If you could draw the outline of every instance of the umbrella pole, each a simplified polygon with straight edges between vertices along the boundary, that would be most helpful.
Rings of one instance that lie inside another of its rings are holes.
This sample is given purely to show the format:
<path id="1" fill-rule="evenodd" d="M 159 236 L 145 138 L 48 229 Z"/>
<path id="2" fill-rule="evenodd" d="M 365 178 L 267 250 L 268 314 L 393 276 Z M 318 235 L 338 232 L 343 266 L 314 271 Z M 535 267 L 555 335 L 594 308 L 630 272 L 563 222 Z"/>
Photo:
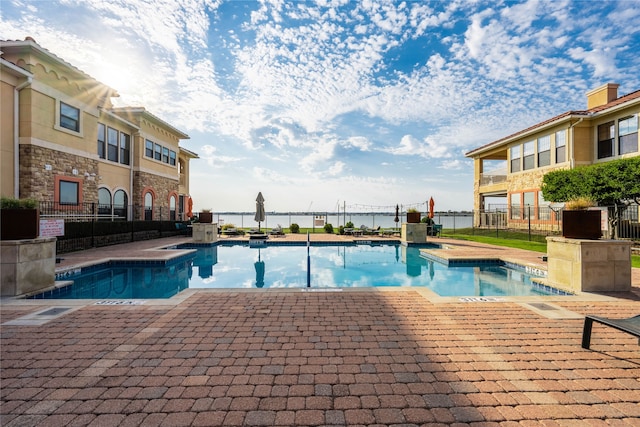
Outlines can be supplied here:
<path id="1" fill-rule="evenodd" d="M 307 233 L 307 286 L 309 289 L 310 285 L 311 276 L 310 273 L 310 236 L 308 231 Z"/>

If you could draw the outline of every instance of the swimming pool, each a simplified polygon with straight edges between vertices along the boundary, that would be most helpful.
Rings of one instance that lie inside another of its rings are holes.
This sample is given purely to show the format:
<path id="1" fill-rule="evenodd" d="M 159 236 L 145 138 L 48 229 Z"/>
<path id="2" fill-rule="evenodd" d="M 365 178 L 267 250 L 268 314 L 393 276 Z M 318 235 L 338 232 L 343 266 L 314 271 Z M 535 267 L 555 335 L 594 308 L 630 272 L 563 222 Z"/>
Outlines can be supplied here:
<path id="1" fill-rule="evenodd" d="M 313 288 L 398 287 L 427 287 L 442 296 L 505 296 L 548 295 L 549 293 L 532 284 L 531 278 L 536 277 L 514 266 L 507 267 L 498 261 L 489 261 L 472 264 L 448 266 L 420 255 L 420 248 L 395 244 L 333 244 L 313 245 L 309 248 L 304 245 L 279 245 L 271 244 L 252 246 L 248 244 L 222 244 L 199 246 L 194 254 L 184 256 L 165 265 L 157 262 L 122 263 L 112 262 L 84 269 L 78 274 L 65 275 L 64 280 L 74 280 L 74 284 L 35 296 L 39 298 L 100 299 L 139 299 L 168 298 L 188 288 L 306 288 L 308 283 Z M 191 248 L 185 245 L 179 248 Z"/>

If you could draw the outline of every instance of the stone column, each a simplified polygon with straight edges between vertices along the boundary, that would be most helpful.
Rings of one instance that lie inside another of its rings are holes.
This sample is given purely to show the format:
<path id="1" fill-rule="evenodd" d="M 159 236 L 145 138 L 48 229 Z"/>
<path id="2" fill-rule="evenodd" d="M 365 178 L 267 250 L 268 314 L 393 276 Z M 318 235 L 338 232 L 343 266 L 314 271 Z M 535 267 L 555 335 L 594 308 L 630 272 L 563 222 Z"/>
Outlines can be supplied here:
<path id="1" fill-rule="evenodd" d="M 622 292 L 631 290 L 631 242 L 619 240 L 593 240 L 573 239 L 553 236 L 547 238 L 548 272 L 548 283 L 575 292 Z"/>
<path id="2" fill-rule="evenodd" d="M 8 240 L 0 241 L 0 283 L 2 296 L 17 296 L 36 292 L 54 286 L 55 280 L 56 238 L 51 237 L 21 240 Z"/>

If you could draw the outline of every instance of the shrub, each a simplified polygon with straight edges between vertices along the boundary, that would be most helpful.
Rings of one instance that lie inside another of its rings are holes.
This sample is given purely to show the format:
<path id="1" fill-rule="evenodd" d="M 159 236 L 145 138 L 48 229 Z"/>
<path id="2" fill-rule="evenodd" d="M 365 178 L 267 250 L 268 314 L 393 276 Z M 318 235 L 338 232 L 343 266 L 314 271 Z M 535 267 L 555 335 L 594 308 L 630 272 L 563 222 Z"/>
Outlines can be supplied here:
<path id="1" fill-rule="evenodd" d="M 333 234 L 333 228 L 332 224 L 328 223 L 324 225 L 324 229 L 325 233 L 332 234 Z"/>
<path id="2" fill-rule="evenodd" d="M 227 224 L 222 225 L 222 230 L 226 230 L 232 228 L 236 228 L 234 224 L 230 223 L 225 223 Z"/>
<path id="3" fill-rule="evenodd" d="M 344 235 L 344 231 L 345 227 L 341 225 L 340 224 L 338 231 L 338 232 L 340 235 Z"/>
<path id="4" fill-rule="evenodd" d="M 34 209 L 38 207 L 38 201 L 34 199 L 18 199 L 10 197 L 2 197 L 0 200 L 0 208 L 7 209 Z"/>
<path id="5" fill-rule="evenodd" d="M 354 224 L 350 221 L 346 223 L 344 227 L 347 228 L 354 228 Z"/>
<path id="6" fill-rule="evenodd" d="M 295 234 L 299 233 L 300 229 L 299 225 L 295 223 L 292 223 L 289 228 L 290 228 L 290 232 Z"/>

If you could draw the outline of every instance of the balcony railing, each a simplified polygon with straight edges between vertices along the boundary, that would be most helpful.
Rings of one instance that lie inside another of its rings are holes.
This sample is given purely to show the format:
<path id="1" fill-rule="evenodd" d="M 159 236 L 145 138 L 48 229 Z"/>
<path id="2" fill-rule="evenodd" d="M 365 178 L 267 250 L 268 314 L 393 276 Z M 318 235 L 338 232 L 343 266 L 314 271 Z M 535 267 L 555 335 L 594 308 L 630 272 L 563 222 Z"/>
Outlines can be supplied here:
<path id="1" fill-rule="evenodd" d="M 480 179 L 480 186 L 497 184 L 506 182 L 507 178 L 506 174 L 481 174 Z"/>

